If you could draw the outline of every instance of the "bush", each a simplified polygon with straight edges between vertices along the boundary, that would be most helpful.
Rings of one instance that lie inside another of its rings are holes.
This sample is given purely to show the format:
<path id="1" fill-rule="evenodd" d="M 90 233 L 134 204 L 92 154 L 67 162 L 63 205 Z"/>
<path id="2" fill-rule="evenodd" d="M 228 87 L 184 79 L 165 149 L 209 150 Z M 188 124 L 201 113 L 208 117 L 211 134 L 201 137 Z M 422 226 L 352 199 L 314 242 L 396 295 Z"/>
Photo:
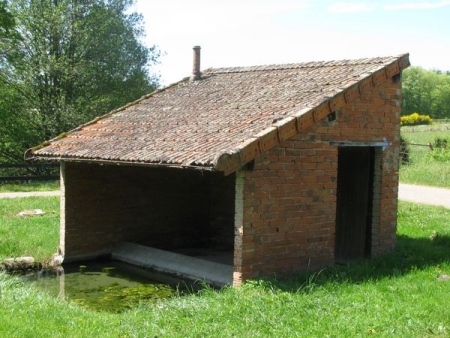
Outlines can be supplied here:
<path id="1" fill-rule="evenodd" d="M 425 125 L 431 124 L 432 120 L 430 116 L 428 115 L 420 115 L 417 113 L 411 113 L 413 114 L 402 116 L 401 117 L 401 125 L 404 126 Z"/>
<path id="2" fill-rule="evenodd" d="M 438 148 L 449 149 L 450 145 L 450 138 L 440 137 L 436 137 L 433 144 L 433 148 Z"/>
<path id="3" fill-rule="evenodd" d="M 446 162 L 450 163 L 450 137 L 436 137 L 434 140 L 433 145 L 433 149 L 430 154 L 433 159 L 442 162 Z"/>
<path id="4" fill-rule="evenodd" d="M 402 136 L 400 136 L 400 164 L 406 164 L 410 163 L 410 152 L 407 140 Z"/>

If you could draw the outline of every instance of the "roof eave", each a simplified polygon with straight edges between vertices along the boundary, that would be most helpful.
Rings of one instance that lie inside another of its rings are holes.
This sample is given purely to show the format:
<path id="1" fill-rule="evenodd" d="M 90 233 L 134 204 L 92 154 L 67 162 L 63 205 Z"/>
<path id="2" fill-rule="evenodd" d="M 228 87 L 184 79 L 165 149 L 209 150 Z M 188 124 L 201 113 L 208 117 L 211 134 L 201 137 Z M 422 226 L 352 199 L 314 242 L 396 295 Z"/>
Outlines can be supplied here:
<path id="1" fill-rule="evenodd" d="M 174 163 L 150 162 L 129 161 L 101 159 L 85 158 L 74 157 L 54 156 L 40 155 L 38 156 L 31 157 L 27 160 L 33 160 L 37 159 L 50 161 L 67 162 L 84 163 L 104 165 L 129 166 L 138 166 L 166 168 L 190 169 L 194 170 L 207 171 L 215 171 L 214 167 L 211 165 L 198 165 L 190 164 L 190 165 Z"/>

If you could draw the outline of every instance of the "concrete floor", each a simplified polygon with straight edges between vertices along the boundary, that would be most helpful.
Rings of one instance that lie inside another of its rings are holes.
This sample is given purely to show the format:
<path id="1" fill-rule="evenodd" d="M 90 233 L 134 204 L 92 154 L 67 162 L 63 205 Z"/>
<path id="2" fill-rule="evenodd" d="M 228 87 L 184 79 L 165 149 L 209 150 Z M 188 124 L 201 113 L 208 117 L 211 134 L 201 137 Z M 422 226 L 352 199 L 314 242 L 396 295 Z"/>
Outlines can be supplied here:
<path id="1" fill-rule="evenodd" d="M 217 259 L 223 259 L 225 255 L 212 255 L 212 253 L 194 257 L 157 249 L 133 243 L 125 242 L 118 245 L 112 252 L 112 259 L 124 262 L 145 268 L 174 275 L 193 280 L 202 280 L 214 286 L 222 286 L 233 283 L 233 265 L 225 264 L 219 262 L 203 259 L 206 257 L 211 257 Z M 229 253 L 225 259 L 229 260 Z"/>
<path id="2" fill-rule="evenodd" d="M 175 253 L 209 261 L 223 264 L 233 266 L 234 254 L 233 250 L 223 251 L 225 250 L 219 250 L 200 248 L 189 248 L 185 249 L 174 250 Z"/>

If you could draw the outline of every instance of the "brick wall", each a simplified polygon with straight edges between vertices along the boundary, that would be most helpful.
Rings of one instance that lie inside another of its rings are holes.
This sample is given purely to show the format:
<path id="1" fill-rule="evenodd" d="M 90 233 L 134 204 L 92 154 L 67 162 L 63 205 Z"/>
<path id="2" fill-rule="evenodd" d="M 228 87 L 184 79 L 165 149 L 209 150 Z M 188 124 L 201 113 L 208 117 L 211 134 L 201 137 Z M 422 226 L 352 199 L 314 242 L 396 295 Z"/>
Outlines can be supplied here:
<path id="1" fill-rule="evenodd" d="M 275 273 L 282 274 L 310 268 L 314 269 L 334 263 L 334 240 L 336 213 L 336 201 L 338 158 L 338 147 L 330 145 L 330 141 L 379 142 L 385 140 L 393 144 L 385 149 L 377 148 L 375 152 L 375 166 L 373 196 L 372 243 L 371 254 L 375 255 L 393 249 L 395 242 L 398 183 L 399 132 L 401 89 L 400 84 L 390 79 L 385 83 L 379 84 L 336 112 L 338 120 L 330 122 L 325 118 L 294 137 L 256 159 L 253 170 L 242 171 L 239 175 L 241 181 L 242 217 L 236 225 L 235 265 L 234 284 L 239 284 L 242 280 Z"/>
<path id="2" fill-rule="evenodd" d="M 61 202 L 61 245 L 68 261 L 110 252 L 111 247 L 122 241 L 130 241 L 162 249 L 173 250 L 185 247 L 203 246 L 215 243 L 224 247 L 232 247 L 234 238 L 233 228 L 234 206 L 234 175 L 226 177 L 219 173 L 215 173 L 176 169 L 88 164 L 65 162 L 62 166 L 62 183 L 63 196 Z"/>

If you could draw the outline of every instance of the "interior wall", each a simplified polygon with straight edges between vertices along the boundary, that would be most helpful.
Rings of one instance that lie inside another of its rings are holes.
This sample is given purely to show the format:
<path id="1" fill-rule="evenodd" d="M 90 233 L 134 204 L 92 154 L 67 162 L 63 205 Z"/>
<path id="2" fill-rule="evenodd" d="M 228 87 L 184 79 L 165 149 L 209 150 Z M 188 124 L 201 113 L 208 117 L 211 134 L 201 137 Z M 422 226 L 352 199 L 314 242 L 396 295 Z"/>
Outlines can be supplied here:
<path id="1" fill-rule="evenodd" d="M 67 259 L 88 256 L 109 252 L 113 246 L 122 241 L 129 241 L 165 250 L 173 250 L 189 247 L 205 247 L 214 243 L 229 247 L 233 242 L 234 189 L 234 178 L 212 172 L 138 166 L 103 165 L 66 162 L 64 166 L 64 205 L 61 226 L 61 243 Z"/>
<path id="2" fill-rule="evenodd" d="M 234 227 L 235 205 L 235 185 L 236 175 L 234 174 L 225 177 L 222 173 L 209 172 L 209 186 L 210 190 L 209 211 L 209 226 L 212 236 L 208 242 L 209 245 L 214 245 L 215 248 L 221 250 L 232 250 L 234 246 Z"/>

